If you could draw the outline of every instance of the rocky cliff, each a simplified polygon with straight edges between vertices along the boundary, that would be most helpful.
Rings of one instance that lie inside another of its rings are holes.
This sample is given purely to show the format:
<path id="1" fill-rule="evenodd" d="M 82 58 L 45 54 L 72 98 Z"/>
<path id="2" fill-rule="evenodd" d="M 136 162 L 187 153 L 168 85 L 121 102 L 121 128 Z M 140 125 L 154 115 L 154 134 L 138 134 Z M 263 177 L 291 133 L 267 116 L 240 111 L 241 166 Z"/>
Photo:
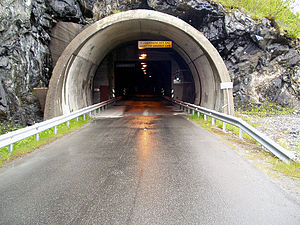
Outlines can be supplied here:
<path id="1" fill-rule="evenodd" d="M 260 103 L 268 101 L 277 103 L 283 106 L 300 106 L 300 56 L 295 41 L 287 39 L 279 34 L 273 21 L 267 19 L 256 21 L 239 11 L 226 12 L 222 6 L 211 1 L 199 0 L 65 0 L 2 0 L 0 4 L 0 113 L 0 121 L 3 123 L 29 125 L 41 120 L 42 116 L 39 103 L 32 93 L 34 87 L 47 87 L 53 67 L 49 46 L 51 41 L 50 32 L 58 21 L 68 21 L 84 25 L 89 24 L 113 13 L 133 9 L 142 8 L 151 9 L 177 16 L 201 31 L 212 43 L 223 57 L 234 83 L 234 95 L 236 102 L 249 102 Z"/>

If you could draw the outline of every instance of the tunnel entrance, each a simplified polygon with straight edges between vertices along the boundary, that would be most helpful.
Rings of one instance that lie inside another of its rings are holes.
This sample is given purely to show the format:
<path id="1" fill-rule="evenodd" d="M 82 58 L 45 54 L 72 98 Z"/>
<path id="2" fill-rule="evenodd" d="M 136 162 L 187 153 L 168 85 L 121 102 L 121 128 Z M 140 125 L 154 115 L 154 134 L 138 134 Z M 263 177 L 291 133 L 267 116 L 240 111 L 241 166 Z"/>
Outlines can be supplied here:
<path id="1" fill-rule="evenodd" d="M 230 82 L 230 78 L 224 62 L 216 50 L 206 38 L 197 30 L 183 21 L 170 15 L 150 10 L 133 10 L 112 15 L 98 21 L 88 27 L 75 37 L 60 56 L 53 71 L 48 90 L 45 108 L 44 119 L 49 119 L 53 117 L 71 112 L 109 98 L 123 94 L 124 88 L 128 90 L 127 94 L 151 93 L 158 94 L 158 89 L 164 88 L 165 95 L 171 96 L 171 90 L 174 90 L 174 98 L 190 102 L 222 112 L 233 111 L 233 103 L 232 90 L 228 93 L 220 88 L 220 83 Z M 157 50 L 151 50 L 151 54 L 160 54 L 159 58 L 148 59 L 149 72 L 153 73 L 150 78 L 148 74 L 140 73 L 137 69 L 141 66 L 137 58 L 138 54 L 129 48 L 132 43 L 136 44 L 137 40 L 168 40 L 173 42 L 173 48 L 165 54 Z M 121 52 L 122 47 L 129 50 Z M 229 100 L 229 105 L 225 103 Z"/>

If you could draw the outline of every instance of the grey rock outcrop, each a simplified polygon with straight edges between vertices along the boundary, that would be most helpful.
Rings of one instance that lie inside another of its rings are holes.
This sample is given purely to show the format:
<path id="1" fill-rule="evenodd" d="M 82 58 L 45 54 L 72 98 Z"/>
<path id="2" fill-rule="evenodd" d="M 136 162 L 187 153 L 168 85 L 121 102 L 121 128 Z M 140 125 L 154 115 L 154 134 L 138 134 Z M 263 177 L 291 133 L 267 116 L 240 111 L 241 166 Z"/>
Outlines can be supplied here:
<path id="1" fill-rule="evenodd" d="M 225 11 L 221 5 L 207 0 L 71 0 L 34 0 L 30 1 L 2 0 L 0 6 L 0 122 L 11 121 L 19 125 L 29 125 L 42 120 L 39 104 L 32 94 L 33 88 L 38 87 L 47 87 L 49 82 L 53 65 L 49 48 L 51 39 L 50 35 L 52 29 L 59 21 L 63 21 L 86 25 L 114 13 L 139 8 L 151 9 L 177 16 L 193 26 L 204 34 L 218 50 L 226 64 L 234 84 L 234 96 L 237 101 L 246 102 L 250 101 L 258 103 L 269 101 L 276 102 L 284 106 L 299 105 L 300 97 L 300 58 L 299 51 L 291 41 L 279 34 L 273 21 L 264 18 L 259 24 L 249 16 L 237 10 L 229 13 Z"/>
<path id="2" fill-rule="evenodd" d="M 51 26 L 49 15 L 46 14 L 46 9 L 45 5 L 39 2 L 33 2 L 32 4 L 22 3 L 19 1 L 7 1 L 5 0 L 1 2 L 0 15 L 0 79 L 1 105 L 0 110 L 1 118 L 23 126 L 32 124 L 41 120 L 41 115 L 38 102 L 34 99 L 30 93 L 34 87 L 48 85 L 50 74 L 51 60 L 48 46 L 50 37 L 47 31 Z"/>

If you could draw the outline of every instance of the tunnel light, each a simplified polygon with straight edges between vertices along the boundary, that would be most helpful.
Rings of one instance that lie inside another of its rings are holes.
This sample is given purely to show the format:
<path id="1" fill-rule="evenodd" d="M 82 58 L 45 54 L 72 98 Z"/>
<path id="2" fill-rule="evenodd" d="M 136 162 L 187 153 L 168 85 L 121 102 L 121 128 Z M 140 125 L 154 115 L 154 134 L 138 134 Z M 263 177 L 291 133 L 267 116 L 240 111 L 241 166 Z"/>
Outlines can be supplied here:
<path id="1" fill-rule="evenodd" d="M 141 65 L 145 65 L 147 63 L 143 62 L 142 61 Z"/>
<path id="2" fill-rule="evenodd" d="M 146 68 L 147 66 L 148 65 L 143 65 L 143 68 Z"/>
<path id="3" fill-rule="evenodd" d="M 150 74 L 149 78 L 153 78 L 152 77 Z"/>
<path id="4" fill-rule="evenodd" d="M 146 53 L 142 53 L 141 55 L 140 53 L 139 59 L 142 60 L 146 59 L 147 58 L 147 54 Z"/>

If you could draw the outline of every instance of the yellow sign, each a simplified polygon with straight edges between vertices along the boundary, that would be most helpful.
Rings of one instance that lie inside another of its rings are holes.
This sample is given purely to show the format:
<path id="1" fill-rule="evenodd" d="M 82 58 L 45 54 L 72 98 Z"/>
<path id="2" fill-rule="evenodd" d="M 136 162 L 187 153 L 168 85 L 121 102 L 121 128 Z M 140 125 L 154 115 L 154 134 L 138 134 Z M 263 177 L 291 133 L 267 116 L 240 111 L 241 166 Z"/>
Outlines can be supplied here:
<path id="1" fill-rule="evenodd" d="M 138 47 L 139 49 L 154 48 L 172 48 L 172 41 L 138 41 Z"/>

